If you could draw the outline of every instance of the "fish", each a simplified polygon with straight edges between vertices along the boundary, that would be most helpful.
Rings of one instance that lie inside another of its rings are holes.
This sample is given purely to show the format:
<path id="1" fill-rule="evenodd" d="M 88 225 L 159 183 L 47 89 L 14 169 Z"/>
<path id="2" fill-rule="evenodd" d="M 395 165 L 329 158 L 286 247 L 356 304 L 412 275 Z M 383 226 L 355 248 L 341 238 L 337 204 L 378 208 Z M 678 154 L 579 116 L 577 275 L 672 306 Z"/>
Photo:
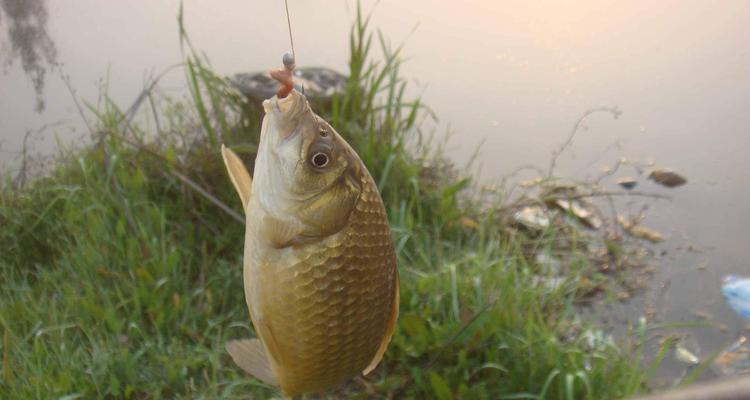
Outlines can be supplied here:
<path id="1" fill-rule="evenodd" d="M 246 301 L 257 338 L 230 341 L 224 346 L 237 365 L 260 381 L 279 387 L 285 396 L 324 392 L 354 377 L 368 374 L 379 364 L 394 333 L 399 310 L 399 280 L 396 255 L 384 203 L 373 178 L 355 151 L 329 123 L 314 113 L 304 95 L 287 84 L 273 97 L 263 102 L 264 115 L 257 154 L 252 177 L 239 157 L 223 144 L 221 152 L 229 176 L 242 202 L 246 225 L 243 260 L 243 281 Z"/>
<path id="2" fill-rule="evenodd" d="M 742 277 L 733 275 L 729 275 L 723 278 L 722 291 L 725 297 L 726 302 L 737 314 L 746 319 L 750 320 L 750 277 Z"/>

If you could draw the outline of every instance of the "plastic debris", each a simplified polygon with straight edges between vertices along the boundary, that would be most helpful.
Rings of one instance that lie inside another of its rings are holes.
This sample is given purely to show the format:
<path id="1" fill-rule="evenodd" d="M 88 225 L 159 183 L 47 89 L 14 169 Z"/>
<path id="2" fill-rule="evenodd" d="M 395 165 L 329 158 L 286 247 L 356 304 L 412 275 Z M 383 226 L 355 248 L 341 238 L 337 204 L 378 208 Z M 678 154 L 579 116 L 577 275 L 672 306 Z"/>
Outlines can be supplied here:
<path id="1" fill-rule="evenodd" d="M 730 275 L 723 278 L 722 291 L 725 297 L 726 303 L 736 312 L 741 316 L 750 320 L 750 278 Z"/>
<path id="2" fill-rule="evenodd" d="M 711 365 L 718 374 L 724 376 L 732 376 L 750 373 L 750 344 L 745 336 L 741 336 L 738 340 L 731 345 L 717 357 Z"/>
<path id="3" fill-rule="evenodd" d="M 665 169 L 658 168 L 651 171 L 648 177 L 657 183 L 661 185 L 666 187 L 671 188 L 683 185 L 687 183 L 687 179 L 680 175 L 672 171 Z"/>

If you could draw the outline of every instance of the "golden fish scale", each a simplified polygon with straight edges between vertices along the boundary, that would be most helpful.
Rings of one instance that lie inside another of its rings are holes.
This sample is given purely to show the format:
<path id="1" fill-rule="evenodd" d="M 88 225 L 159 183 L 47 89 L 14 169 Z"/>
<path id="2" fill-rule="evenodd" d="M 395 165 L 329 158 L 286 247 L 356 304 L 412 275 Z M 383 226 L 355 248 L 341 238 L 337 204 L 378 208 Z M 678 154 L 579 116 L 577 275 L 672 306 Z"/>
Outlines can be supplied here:
<path id="1" fill-rule="evenodd" d="M 258 287 L 263 303 L 261 312 L 282 354 L 280 382 L 287 392 L 315 392 L 329 387 L 362 372 L 372 360 L 383 338 L 392 312 L 396 279 L 396 259 L 386 214 L 382 201 L 371 177 L 367 175 L 361 178 L 363 190 L 346 226 L 343 230 L 317 243 L 295 246 L 277 261 L 260 266 Z"/>

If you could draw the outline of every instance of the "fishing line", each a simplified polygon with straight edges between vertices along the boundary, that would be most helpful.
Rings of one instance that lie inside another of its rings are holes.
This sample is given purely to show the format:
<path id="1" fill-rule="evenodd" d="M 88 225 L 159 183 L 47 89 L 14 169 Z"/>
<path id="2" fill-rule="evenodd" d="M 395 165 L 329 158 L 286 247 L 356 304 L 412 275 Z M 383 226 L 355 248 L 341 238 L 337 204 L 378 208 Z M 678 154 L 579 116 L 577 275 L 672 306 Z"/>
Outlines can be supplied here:
<path id="1" fill-rule="evenodd" d="M 289 35 L 291 47 L 292 56 L 296 61 L 296 57 L 294 47 L 290 17 L 288 5 L 288 0 L 285 0 L 285 4 L 286 14 L 288 25 Z"/>

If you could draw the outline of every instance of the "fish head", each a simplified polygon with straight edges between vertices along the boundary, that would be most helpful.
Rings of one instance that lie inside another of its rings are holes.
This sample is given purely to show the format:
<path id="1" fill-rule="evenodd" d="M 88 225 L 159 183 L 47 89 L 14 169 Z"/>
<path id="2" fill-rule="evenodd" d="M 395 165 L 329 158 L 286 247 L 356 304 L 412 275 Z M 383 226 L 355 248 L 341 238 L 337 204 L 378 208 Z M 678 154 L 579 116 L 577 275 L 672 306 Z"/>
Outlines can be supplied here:
<path id="1" fill-rule="evenodd" d="M 281 99 L 276 96 L 263 102 L 265 113 L 255 168 L 254 185 L 257 189 L 258 199 L 264 209 L 277 219 L 296 222 L 305 228 L 305 235 L 316 236 L 326 234 L 342 226 L 348 219 L 349 214 L 354 207 L 361 191 L 361 175 L 364 168 L 358 156 L 343 138 L 324 120 L 313 112 L 305 96 L 293 89 L 287 96 Z"/>

